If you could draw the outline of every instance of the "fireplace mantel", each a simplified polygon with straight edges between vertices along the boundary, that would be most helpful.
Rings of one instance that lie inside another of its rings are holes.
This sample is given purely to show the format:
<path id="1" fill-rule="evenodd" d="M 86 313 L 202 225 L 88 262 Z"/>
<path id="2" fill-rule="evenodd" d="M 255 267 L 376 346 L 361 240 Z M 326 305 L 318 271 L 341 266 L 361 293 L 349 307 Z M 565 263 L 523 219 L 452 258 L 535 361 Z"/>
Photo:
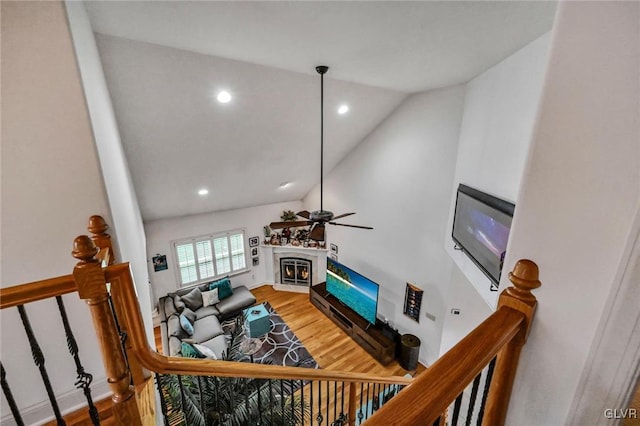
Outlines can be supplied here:
<path id="1" fill-rule="evenodd" d="M 312 261 L 312 276 L 313 282 L 310 284 L 314 285 L 324 281 L 326 273 L 326 261 L 328 250 L 325 248 L 315 248 L 287 245 L 283 246 L 279 245 L 261 245 L 262 257 L 264 259 L 266 283 L 273 285 L 274 289 L 278 290 L 300 292 L 308 293 L 309 288 L 300 286 L 285 285 L 278 282 L 279 270 L 279 258 L 290 256 L 307 258 Z"/>

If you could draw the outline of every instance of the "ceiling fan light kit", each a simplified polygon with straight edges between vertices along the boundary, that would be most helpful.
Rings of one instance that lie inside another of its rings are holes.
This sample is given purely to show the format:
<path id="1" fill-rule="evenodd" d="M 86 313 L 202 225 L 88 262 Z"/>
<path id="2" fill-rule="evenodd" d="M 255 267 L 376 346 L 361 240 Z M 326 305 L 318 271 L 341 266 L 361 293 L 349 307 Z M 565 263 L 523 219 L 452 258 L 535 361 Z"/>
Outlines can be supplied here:
<path id="1" fill-rule="evenodd" d="M 325 241 L 325 224 L 335 225 L 365 229 L 373 229 L 372 227 L 346 224 L 333 222 L 333 220 L 341 218 L 355 214 L 355 212 L 347 213 L 336 216 L 330 211 L 323 209 L 323 179 L 324 157 L 324 76 L 330 68 L 325 65 L 320 65 L 315 68 L 321 79 L 321 103 L 320 134 L 320 210 L 311 212 L 305 211 L 298 212 L 296 215 L 307 220 L 302 221 L 294 221 L 272 222 L 269 226 L 273 229 L 280 229 L 312 225 L 307 239 L 318 241 Z"/>

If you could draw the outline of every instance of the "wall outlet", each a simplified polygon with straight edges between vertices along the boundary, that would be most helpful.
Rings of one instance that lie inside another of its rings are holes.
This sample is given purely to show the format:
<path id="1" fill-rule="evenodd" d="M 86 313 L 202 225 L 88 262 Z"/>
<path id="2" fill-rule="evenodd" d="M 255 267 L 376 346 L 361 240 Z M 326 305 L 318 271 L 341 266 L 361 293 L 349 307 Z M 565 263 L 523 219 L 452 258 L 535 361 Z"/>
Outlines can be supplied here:
<path id="1" fill-rule="evenodd" d="M 432 314 L 428 312 L 425 312 L 425 316 L 429 319 L 435 322 L 436 320 L 436 319 L 435 315 Z"/>
<path id="2" fill-rule="evenodd" d="M 458 308 L 455 308 L 451 309 L 451 314 L 454 315 L 459 315 L 461 314 L 461 310 Z"/>

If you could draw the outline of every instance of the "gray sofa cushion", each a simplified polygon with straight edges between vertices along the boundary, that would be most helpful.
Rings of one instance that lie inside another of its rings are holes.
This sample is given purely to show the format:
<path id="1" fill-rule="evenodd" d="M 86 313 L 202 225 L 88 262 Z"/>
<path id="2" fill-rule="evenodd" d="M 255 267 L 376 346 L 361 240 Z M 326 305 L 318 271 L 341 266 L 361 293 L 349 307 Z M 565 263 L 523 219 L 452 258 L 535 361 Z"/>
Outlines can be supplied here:
<path id="1" fill-rule="evenodd" d="M 174 304 L 178 312 L 182 312 L 182 311 L 186 306 L 184 302 L 181 297 L 182 296 L 176 295 L 175 294 L 174 300 Z"/>
<path id="2" fill-rule="evenodd" d="M 208 306 L 200 308 L 195 314 L 196 314 L 196 320 L 212 315 L 218 316 L 220 313 L 216 306 L 212 305 L 213 306 Z"/>
<path id="3" fill-rule="evenodd" d="M 215 353 L 218 360 L 222 360 L 228 349 L 229 340 L 228 336 L 223 334 L 215 337 L 205 342 L 199 343 L 211 349 Z"/>
<path id="4" fill-rule="evenodd" d="M 167 332 L 168 336 L 174 336 L 180 338 L 186 338 L 187 336 L 180 324 L 179 317 L 176 315 L 172 315 L 167 322 Z"/>
<path id="5" fill-rule="evenodd" d="M 190 337 L 197 343 L 202 343 L 207 341 L 223 333 L 223 331 L 219 321 L 216 316 L 211 315 L 198 320 L 194 324 L 194 334 Z"/>
<path id="6" fill-rule="evenodd" d="M 170 336 L 172 337 L 169 337 L 168 346 L 168 355 L 171 356 L 180 356 L 181 350 L 181 344 L 182 340 L 179 338 L 174 336 Z M 164 352 L 166 353 L 166 349 Z"/>
<path id="7" fill-rule="evenodd" d="M 225 319 L 237 313 L 242 309 L 254 305 L 256 300 L 252 293 L 244 286 L 240 286 L 234 289 L 232 296 L 219 302 L 216 306 L 220 313 L 221 318 Z"/>
<path id="8" fill-rule="evenodd" d="M 182 312 L 181 316 L 182 315 L 184 315 L 189 321 L 192 325 L 194 324 L 197 318 L 197 314 L 195 312 L 188 308 L 185 308 Z"/>
<path id="9" fill-rule="evenodd" d="M 172 297 L 165 297 L 162 304 L 161 305 L 164 310 L 163 312 L 164 318 L 168 318 L 177 313 L 177 310 L 174 304 L 174 298 Z"/>
<path id="10" fill-rule="evenodd" d="M 202 297 L 200 289 L 196 287 L 187 294 L 180 297 L 186 306 L 193 311 L 195 311 L 202 307 L 203 305 Z"/>

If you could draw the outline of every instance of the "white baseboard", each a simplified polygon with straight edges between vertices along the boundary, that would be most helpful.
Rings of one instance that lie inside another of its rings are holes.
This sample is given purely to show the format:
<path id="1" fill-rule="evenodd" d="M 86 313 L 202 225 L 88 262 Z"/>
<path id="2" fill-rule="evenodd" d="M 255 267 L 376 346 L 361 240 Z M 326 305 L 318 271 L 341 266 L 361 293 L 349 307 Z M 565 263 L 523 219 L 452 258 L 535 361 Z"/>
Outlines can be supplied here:
<path id="1" fill-rule="evenodd" d="M 32 425 L 41 424 L 56 419 L 50 402 L 47 400 L 25 408 L 19 412 L 25 425 Z M 83 392 L 76 389 L 56 396 L 57 404 L 63 416 L 86 406 L 87 402 Z M 111 392 L 105 377 L 99 381 L 94 382 L 91 387 L 91 395 L 94 403 L 110 396 Z M 15 426 L 17 425 L 10 411 L 0 418 L 0 424 L 10 426 Z"/>

